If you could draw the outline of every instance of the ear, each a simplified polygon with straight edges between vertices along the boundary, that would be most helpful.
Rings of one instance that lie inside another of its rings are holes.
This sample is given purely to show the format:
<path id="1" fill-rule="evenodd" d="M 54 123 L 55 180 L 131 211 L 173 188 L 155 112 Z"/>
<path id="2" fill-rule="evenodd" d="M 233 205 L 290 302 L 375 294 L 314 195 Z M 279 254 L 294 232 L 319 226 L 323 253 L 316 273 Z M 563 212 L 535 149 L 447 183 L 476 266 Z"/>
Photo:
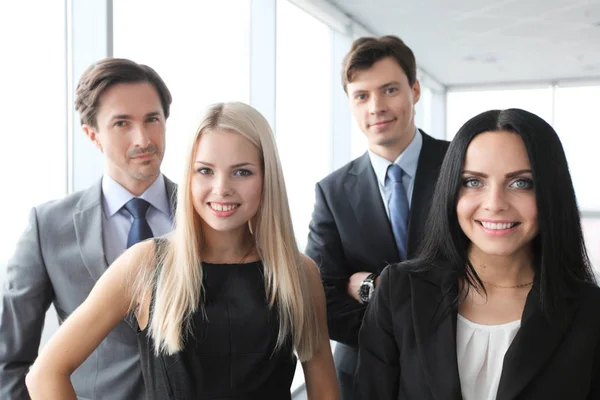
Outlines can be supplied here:
<path id="1" fill-rule="evenodd" d="M 99 134 L 97 131 L 97 129 L 90 125 L 86 124 L 82 124 L 82 128 L 87 137 L 92 141 L 96 148 L 97 148 L 101 151 L 103 151 L 102 144 L 99 139 Z"/>
<path id="2" fill-rule="evenodd" d="M 416 79 L 411 89 L 412 89 L 413 95 L 413 105 L 417 104 L 420 98 L 421 91 L 419 79 Z"/>

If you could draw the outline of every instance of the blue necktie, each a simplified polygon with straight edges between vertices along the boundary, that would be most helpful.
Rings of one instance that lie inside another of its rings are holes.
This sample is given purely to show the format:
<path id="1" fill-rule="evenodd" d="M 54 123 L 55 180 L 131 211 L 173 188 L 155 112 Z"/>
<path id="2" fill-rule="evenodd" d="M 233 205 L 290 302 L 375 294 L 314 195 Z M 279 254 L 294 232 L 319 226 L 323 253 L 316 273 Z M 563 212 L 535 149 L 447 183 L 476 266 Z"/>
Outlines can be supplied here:
<path id="1" fill-rule="evenodd" d="M 388 204 L 389 214 L 393 232 L 399 252 L 400 260 L 406 260 L 407 254 L 408 228 L 409 207 L 407 194 L 402 183 L 402 177 L 404 173 L 401 167 L 395 164 L 391 164 L 388 168 L 387 173 L 387 177 L 390 181 L 391 187 L 391 193 Z"/>
<path id="2" fill-rule="evenodd" d="M 153 237 L 152 231 L 146 219 L 146 214 L 150 205 L 147 201 L 140 198 L 133 198 L 123 207 L 132 215 L 134 219 L 129 232 L 127 242 L 127 248 L 128 248 L 141 241 Z"/>

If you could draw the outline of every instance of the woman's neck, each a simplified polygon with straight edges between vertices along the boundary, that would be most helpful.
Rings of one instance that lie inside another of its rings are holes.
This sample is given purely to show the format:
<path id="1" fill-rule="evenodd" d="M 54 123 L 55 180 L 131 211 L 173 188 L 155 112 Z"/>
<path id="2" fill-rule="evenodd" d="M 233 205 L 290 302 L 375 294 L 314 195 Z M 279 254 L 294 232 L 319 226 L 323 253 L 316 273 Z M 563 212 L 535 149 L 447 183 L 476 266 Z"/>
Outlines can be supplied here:
<path id="1" fill-rule="evenodd" d="M 521 319 L 525 305 L 534 277 L 533 256 L 529 248 L 509 256 L 492 256 L 472 248 L 469 252 L 469 258 L 485 288 L 485 293 L 478 290 L 471 290 L 464 280 L 459 283 L 460 289 L 464 296 L 460 302 L 458 312 L 464 317 L 473 322 L 486 325 L 494 325 L 503 324 Z"/>
<path id="2" fill-rule="evenodd" d="M 214 230 L 205 225 L 202 228 L 203 244 L 201 250 L 201 259 L 206 262 L 224 264 L 238 264 L 258 259 L 258 255 L 255 244 L 255 239 L 246 226 L 236 230 L 224 232 Z"/>
<path id="3" fill-rule="evenodd" d="M 488 286 L 505 287 L 518 287 L 522 285 L 528 285 L 532 283 L 534 277 L 533 256 L 531 249 L 525 248 L 511 255 L 505 256 L 499 256 L 486 254 L 473 247 L 469 251 L 468 257 L 471 262 L 480 279 Z"/>

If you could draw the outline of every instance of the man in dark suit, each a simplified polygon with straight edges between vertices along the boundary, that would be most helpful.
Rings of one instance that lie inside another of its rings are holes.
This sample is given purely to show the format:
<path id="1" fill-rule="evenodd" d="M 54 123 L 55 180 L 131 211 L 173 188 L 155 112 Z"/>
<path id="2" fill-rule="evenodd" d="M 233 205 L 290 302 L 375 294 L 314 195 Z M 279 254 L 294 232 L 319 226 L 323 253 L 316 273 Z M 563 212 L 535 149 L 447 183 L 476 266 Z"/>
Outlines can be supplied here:
<path id="1" fill-rule="evenodd" d="M 87 189 L 41 205 L 32 209 L 27 226 L 7 267 L 7 276 L 0 307 L 0 398 L 4 400 L 20 400 L 29 398 L 25 384 L 25 376 L 37 356 L 46 311 L 53 302 L 61 323 L 84 301 L 98 279 L 112 262 L 128 247 L 141 240 L 165 234 L 172 229 L 175 184 L 161 174 L 160 168 L 165 148 L 165 125 L 171 102 L 170 92 L 158 74 L 151 68 L 125 59 L 105 59 L 89 67 L 81 78 L 76 91 L 76 107 L 80 115 L 83 130 L 105 157 L 105 173 L 101 180 Z M 123 320 L 71 377 L 78 399 L 146 399 L 138 353 L 136 331 Z"/>
<path id="2" fill-rule="evenodd" d="M 342 65 L 342 81 L 355 119 L 368 141 L 368 152 L 329 175 L 316 185 L 316 201 L 310 228 L 306 253 L 319 265 L 327 299 L 327 313 L 330 338 L 338 342 L 333 355 L 344 400 L 354 399 L 352 388 L 358 353 L 358 334 L 367 303 L 376 287 L 379 274 L 386 265 L 410 258 L 418 247 L 441 163 L 449 143 L 434 139 L 415 127 L 414 108 L 420 97 L 420 84 L 416 77 L 416 63 L 412 51 L 398 37 L 386 36 L 379 38 L 359 38 L 353 44 Z"/>

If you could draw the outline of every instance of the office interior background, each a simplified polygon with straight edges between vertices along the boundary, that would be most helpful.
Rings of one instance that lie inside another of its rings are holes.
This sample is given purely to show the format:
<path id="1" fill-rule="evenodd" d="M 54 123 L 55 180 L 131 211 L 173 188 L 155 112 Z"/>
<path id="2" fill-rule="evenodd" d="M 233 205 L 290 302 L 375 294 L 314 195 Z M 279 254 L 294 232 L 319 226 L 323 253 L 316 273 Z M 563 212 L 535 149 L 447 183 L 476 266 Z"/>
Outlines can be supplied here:
<path id="1" fill-rule="evenodd" d="M 220 0 L 29 0 L 0 2 L 0 78 L 3 145 L 0 154 L 4 190 L 0 208 L 0 282 L 4 282 L 5 266 L 25 225 L 30 207 L 84 188 L 98 181 L 103 171 L 102 157 L 83 133 L 73 106 L 74 89 L 85 67 L 106 56 L 123 57 L 152 66 L 163 78 L 173 94 L 172 114 L 167 123 L 167 149 L 162 169 L 165 175 L 177 182 L 182 170 L 182 155 L 204 108 L 213 102 L 238 100 L 259 108 L 273 126 L 284 169 L 297 241 L 304 249 L 313 205 L 315 182 L 366 151 L 366 141 L 352 120 L 340 79 L 340 64 L 353 39 L 361 36 L 396 34 L 415 51 L 422 94 L 416 109 L 416 125 L 432 136 L 450 140 L 461 125 L 477 113 L 494 108 L 523 108 L 539 115 L 556 128 L 566 152 L 579 203 L 587 248 L 594 266 L 600 269 L 600 126 L 600 1 L 596 0 Z M 49 311 L 42 345 L 56 329 L 56 315 Z M 299 367 L 293 387 L 301 399 L 303 378 Z"/>

